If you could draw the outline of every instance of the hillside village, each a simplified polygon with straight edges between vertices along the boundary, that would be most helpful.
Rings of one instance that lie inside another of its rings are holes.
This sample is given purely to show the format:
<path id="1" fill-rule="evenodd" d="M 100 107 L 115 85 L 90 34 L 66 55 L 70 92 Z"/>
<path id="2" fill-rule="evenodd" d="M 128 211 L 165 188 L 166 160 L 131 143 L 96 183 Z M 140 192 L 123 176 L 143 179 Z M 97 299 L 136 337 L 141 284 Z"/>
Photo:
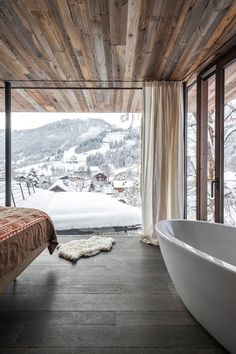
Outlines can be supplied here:
<path id="1" fill-rule="evenodd" d="M 12 135 L 13 151 L 13 195 L 16 206 L 19 200 L 23 199 L 29 194 L 28 190 L 22 193 L 25 187 L 47 190 L 55 192 L 91 192 L 102 193 L 132 206 L 140 207 L 139 177 L 140 173 L 140 131 L 139 122 L 131 125 L 126 129 L 114 126 L 101 119 L 94 119 L 90 118 L 85 120 L 77 119 L 65 119 L 36 128 L 25 130 L 15 130 Z M 0 159 L 2 165 L 4 160 L 3 155 Z M 0 130 L 0 138 L 4 131 Z M 45 136 L 42 142 L 41 136 Z"/>

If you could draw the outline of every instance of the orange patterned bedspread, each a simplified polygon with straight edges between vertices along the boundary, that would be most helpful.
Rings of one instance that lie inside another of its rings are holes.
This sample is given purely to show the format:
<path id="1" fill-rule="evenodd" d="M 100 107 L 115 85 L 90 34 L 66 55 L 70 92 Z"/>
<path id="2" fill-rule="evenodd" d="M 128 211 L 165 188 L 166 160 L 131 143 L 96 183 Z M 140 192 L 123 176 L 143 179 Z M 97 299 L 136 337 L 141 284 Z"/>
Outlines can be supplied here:
<path id="1" fill-rule="evenodd" d="M 47 242 L 49 243 L 48 248 L 51 255 L 58 244 L 54 227 L 52 222 L 48 215 L 42 211 L 36 209 L 4 207 L 0 207 L 0 277 L 8 274 L 23 262 L 31 253 L 33 251 Z"/>

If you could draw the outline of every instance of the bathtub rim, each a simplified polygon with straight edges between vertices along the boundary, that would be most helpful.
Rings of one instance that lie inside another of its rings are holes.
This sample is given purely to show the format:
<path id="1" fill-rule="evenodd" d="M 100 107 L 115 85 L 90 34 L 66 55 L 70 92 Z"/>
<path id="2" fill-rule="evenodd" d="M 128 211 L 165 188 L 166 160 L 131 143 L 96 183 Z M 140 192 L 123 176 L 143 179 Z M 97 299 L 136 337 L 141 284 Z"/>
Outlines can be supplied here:
<path id="1" fill-rule="evenodd" d="M 199 220 L 174 219 L 166 219 L 160 221 L 155 225 L 155 229 L 157 233 L 169 243 L 173 243 L 177 246 L 194 255 L 208 262 L 214 263 L 217 266 L 233 273 L 236 273 L 236 266 L 233 265 L 216 257 L 214 257 L 209 254 L 194 247 L 187 243 L 180 240 L 176 237 L 167 229 L 166 224 L 173 222 L 194 223 L 214 225 L 235 229 L 236 230 L 235 226 L 226 225 L 219 223 L 212 223 L 207 221 Z"/>

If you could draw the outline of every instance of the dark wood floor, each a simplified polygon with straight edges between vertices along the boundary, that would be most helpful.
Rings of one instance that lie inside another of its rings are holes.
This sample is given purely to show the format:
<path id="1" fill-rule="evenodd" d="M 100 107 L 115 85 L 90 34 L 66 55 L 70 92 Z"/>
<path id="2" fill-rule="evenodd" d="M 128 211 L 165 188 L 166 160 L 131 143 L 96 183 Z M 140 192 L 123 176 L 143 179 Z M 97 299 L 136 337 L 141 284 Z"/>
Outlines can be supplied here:
<path id="1" fill-rule="evenodd" d="M 0 295 L 0 354 L 65 354 L 174 354 L 203 354 L 226 353 L 195 321 L 184 307 L 174 289 L 163 262 L 159 248 L 143 244 L 135 236 L 116 236 L 117 243 L 112 251 L 108 253 L 103 253 L 92 258 L 82 259 L 74 265 L 58 256 L 56 251 L 51 257 L 46 250 L 18 279 L 14 286 L 10 287 L 5 294 Z M 77 236 L 59 236 L 59 242 L 67 242 Z"/>

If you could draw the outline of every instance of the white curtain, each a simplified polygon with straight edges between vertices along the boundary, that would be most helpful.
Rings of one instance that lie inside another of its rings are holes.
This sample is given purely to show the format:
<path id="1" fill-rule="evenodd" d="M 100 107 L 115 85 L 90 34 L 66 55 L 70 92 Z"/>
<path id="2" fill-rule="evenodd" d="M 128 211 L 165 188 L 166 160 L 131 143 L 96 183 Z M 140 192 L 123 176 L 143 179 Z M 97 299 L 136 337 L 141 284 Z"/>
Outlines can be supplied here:
<path id="1" fill-rule="evenodd" d="M 155 224 L 159 221 L 165 219 L 183 218 L 184 202 L 184 151 L 183 146 L 184 142 L 183 127 L 183 88 L 181 82 L 172 82 L 159 81 L 145 83 L 143 90 L 143 106 L 142 129 L 142 161 L 141 184 L 142 210 L 142 231 L 141 240 L 148 243 L 158 244 L 157 238 L 155 234 Z"/>

